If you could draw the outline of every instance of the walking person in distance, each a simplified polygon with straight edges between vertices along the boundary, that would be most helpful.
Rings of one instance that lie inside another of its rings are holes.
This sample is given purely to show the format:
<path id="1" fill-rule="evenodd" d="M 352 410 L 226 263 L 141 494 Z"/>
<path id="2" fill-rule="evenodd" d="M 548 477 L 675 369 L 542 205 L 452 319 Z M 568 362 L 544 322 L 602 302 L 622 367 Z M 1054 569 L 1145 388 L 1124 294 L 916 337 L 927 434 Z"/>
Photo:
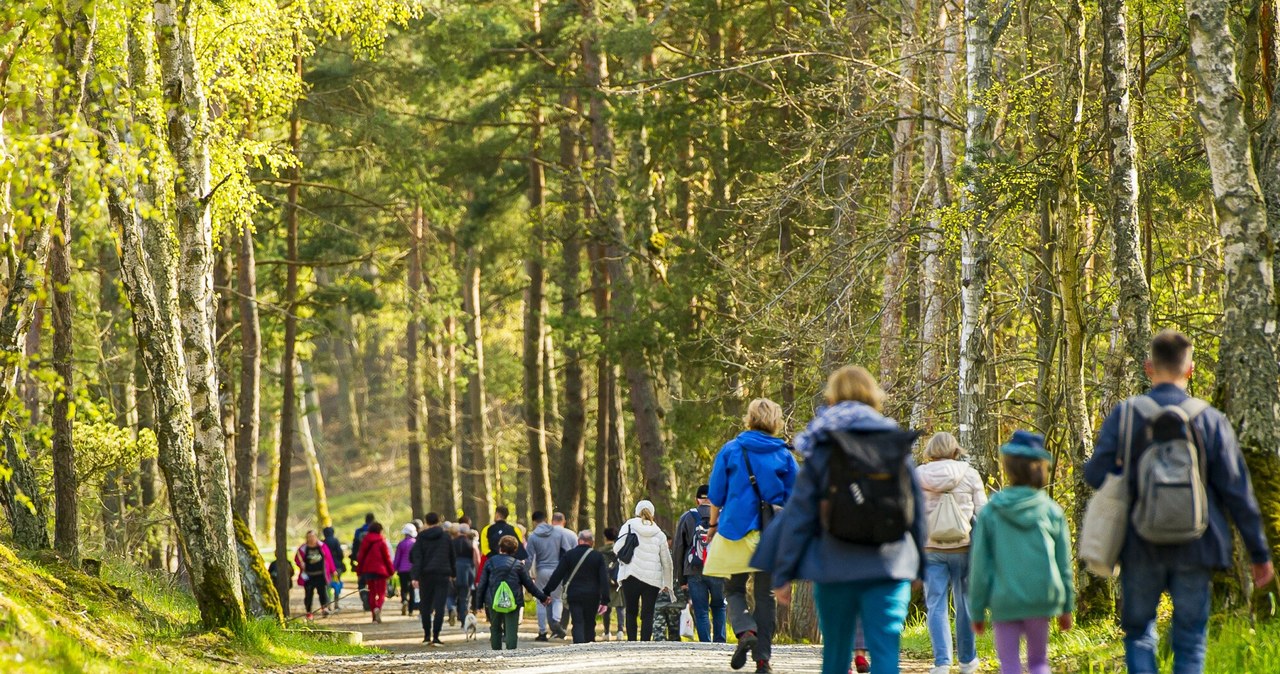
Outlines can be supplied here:
<path id="1" fill-rule="evenodd" d="M 673 566 L 667 537 L 655 521 L 655 508 L 652 502 L 643 499 L 635 507 L 635 517 L 627 521 L 619 531 L 614 550 L 618 557 L 618 577 L 624 598 L 627 641 L 652 641 L 655 608 L 659 592 L 671 590 Z"/>
<path id="2" fill-rule="evenodd" d="M 708 496 L 709 485 L 700 485 L 696 491 L 694 508 L 684 513 L 677 524 L 672 553 L 675 577 L 691 604 L 696 634 L 700 642 L 724 643 L 726 639 L 726 617 L 723 579 L 704 574 L 710 528 L 711 506 Z"/>
<path id="3" fill-rule="evenodd" d="M 610 582 L 606 560 L 603 555 L 593 549 L 594 535 L 589 529 L 578 533 L 576 547 L 564 555 L 544 586 L 542 591 L 549 596 L 563 583 L 565 589 L 564 594 L 571 620 L 573 632 L 573 643 L 577 644 L 595 642 L 597 616 L 607 612 L 610 599 Z"/>
<path id="4" fill-rule="evenodd" d="M 734 670 L 743 668 L 749 658 L 755 662 L 757 672 L 771 672 L 772 641 L 776 626 L 776 606 L 771 578 L 749 564 L 763 533 L 778 509 L 787 502 L 795 484 L 798 466 L 786 442 L 778 437 L 783 425 L 782 408 L 769 399 L 756 399 L 749 404 L 744 422 L 747 429 L 724 445 L 716 456 L 709 483 L 708 497 L 710 501 L 709 532 L 710 541 L 703 575 L 723 578 L 729 620 L 737 639 L 737 646 L 730 663 Z M 754 578 L 754 608 L 750 607 L 747 596 L 747 583 Z"/>
<path id="5" fill-rule="evenodd" d="M 542 511 L 536 511 L 531 515 L 535 528 L 528 538 L 526 546 L 529 556 L 532 578 L 545 583 L 559 565 L 563 555 L 576 546 L 576 540 L 566 539 L 561 535 L 563 528 L 554 526 L 546 521 L 546 514 Z M 563 594 L 559 592 L 551 593 L 552 601 L 548 606 L 537 606 L 537 619 L 539 631 L 536 641 L 546 642 L 549 635 L 561 639 L 566 635 L 560 628 L 563 606 Z"/>
<path id="6" fill-rule="evenodd" d="M 357 557 L 360 577 L 366 584 L 373 623 L 382 623 L 382 609 L 385 602 L 387 590 L 387 580 L 395 574 L 392 562 L 389 542 L 383 537 L 383 528 L 381 523 L 375 521 L 369 525 L 367 534 L 363 537 Z"/>
<path id="7" fill-rule="evenodd" d="M 307 620 L 313 617 L 313 597 L 318 596 L 320 608 L 323 615 L 328 615 L 330 602 L 329 595 L 330 584 L 338 574 L 327 546 L 319 540 L 314 531 L 307 531 L 305 542 L 296 552 L 294 562 L 299 570 L 297 584 L 305 590 L 304 602 Z"/>
<path id="8" fill-rule="evenodd" d="M 424 522 L 427 528 L 419 534 L 411 553 L 413 584 L 420 592 L 420 613 L 424 636 L 423 642 L 435 647 L 443 645 L 440 639 L 446 608 L 446 601 L 452 591 L 456 569 L 456 560 L 453 542 L 443 528 L 439 514 L 432 512 L 425 515 Z"/>
<path id="9" fill-rule="evenodd" d="M 397 545 L 393 559 L 393 565 L 399 580 L 401 599 L 401 615 L 411 615 L 418 607 L 413 591 L 411 550 L 413 549 L 418 531 L 417 527 L 411 523 L 407 523 L 402 528 L 402 539 Z"/>
<path id="10" fill-rule="evenodd" d="M 542 604 L 547 604 L 551 600 L 532 581 L 522 563 L 514 556 L 520 548 L 518 540 L 513 536 L 504 536 L 497 543 L 481 574 L 478 592 L 489 612 L 491 627 L 491 650 L 502 650 L 503 646 L 508 650 L 515 650 L 518 645 L 519 610 L 524 604 L 524 589 L 528 590 Z"/>

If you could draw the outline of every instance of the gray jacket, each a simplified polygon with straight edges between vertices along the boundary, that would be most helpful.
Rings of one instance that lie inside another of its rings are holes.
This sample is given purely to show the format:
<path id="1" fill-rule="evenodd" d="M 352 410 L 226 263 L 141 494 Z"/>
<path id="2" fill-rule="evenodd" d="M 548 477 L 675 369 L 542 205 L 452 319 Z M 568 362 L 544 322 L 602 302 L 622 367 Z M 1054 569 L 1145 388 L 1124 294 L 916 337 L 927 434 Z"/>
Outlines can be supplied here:
<path id="1" fill-rule="evenodd" d="M 545 522 L 538 525 L 528 537 L 526 545 L 529 555 L 529 563 L 536 575 L 549 578 L 556 568 L 565 553 L 577 546 L 576 537 L 562 527 L 555 527 Z"/>

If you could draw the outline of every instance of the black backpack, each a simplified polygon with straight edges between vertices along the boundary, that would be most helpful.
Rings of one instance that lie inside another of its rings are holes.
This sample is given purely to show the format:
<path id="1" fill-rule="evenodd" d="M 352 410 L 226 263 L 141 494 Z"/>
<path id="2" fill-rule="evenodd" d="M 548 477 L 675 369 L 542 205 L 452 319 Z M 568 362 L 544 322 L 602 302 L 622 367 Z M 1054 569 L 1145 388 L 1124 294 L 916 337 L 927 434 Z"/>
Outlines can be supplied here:
<path id="1" fill-rule="evenodd" d="M 912 529 L 918 510 L 914 495 L 912 471 L 909 460 L 913 446 L 919 434 L 913 431 L 892 430 L 854 433 L 839 431 L 831 432 L 832 444 L 825 491 L 820 511 L 824 530 L 835 538 L 845 542 L 863 545 L 878 545 L 900 541 Z"/>

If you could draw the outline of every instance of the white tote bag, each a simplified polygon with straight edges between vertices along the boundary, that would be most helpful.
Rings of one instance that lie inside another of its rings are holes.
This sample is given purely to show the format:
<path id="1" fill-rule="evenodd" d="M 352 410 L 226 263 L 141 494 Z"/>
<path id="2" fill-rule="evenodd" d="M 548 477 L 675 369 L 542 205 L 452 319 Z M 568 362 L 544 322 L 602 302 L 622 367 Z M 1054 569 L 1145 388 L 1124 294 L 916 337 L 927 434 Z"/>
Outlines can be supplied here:
<path id="1" fill-rule="evenodd" d="M 691 603 L 686 605 L 680 616 L 680 636 L 683 638 L 696 639 L 696 633 L 693 615 L 691 610 L 692 606 Z"/>
<path id="2" fill-rule="evenodd" d="M 1090 572 L 1101 577 L 1115 577 L 1119 570 L 1119 557 L 1126 537 L 1130 502 L 1126 474 L 1111 474 L 1106 477 L 1102 486 L 1089 500 L 1078 539 L 1078 556 Z"/>

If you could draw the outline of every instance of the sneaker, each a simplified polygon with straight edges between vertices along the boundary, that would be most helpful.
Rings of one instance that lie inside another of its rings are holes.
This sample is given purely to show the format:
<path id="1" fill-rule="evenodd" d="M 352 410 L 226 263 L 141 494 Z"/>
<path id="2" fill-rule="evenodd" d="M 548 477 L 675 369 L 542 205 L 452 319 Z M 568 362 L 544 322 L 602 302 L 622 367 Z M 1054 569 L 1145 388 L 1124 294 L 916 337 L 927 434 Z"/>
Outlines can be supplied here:
<path id="1" fill-rule="evenodd" d="M 929 670 L 930 674 L 949 674 L 951 669 L 950 665 L 936 665 Z"/>
<path id="2" fill-rule="evenodd" d="M 547 633 L 539 633 L 537 637 L 533 640 L 536 642 L 548 642 L 549 640 Z"/>
<path id="3" fill-rule="evenodd" d="M 980 662 L 976 657 L 974 660 L 968 663 L 961 663 L 959 668 L 960 674 L 976 674 L 979 670 L 980 666 Z"/>
<path id="4" fill-rule="evenodd" d="M 567 637 L 567 633 L 560 627 L 557 627 L 552 630 L 552 636 L 557 639 L 564 639 Z"/>
<path id="5" fill-rule="evenodd" d="M 870 672 L 870 664 L 868 658 L 864 655 L 857 655 L 855 658 L 855 671 L 861 674 L 866 674 Z"/>
<path id="6" fill-rule="evenodd" d="M 312 613 L 307 613 L 304 620 L 311 621 L 314 619 Z"/>
<path id="7" fill-rule="evenodd" d="M 756 673 L 759 674 L 772 674 L 773 670 L 772 669 L 769 661 L 762 660 L 757 662 Z"/>
<path id="8" fill-rule="evenodd" d="M 625 641 L 626 638 L 623 630 L 618 630 L 615 635 L 615 641 Z"/>
<path id="9" fill-rule="evenodd" d="M 434 640 L 433 639 L 432 646 L 437 647 L 441 647 L 445 646 L 444 642 L 438 638 Z"/>
<path id="10" fill-rule="evenodd" d="M 752 631 L 745 633 L 739 637 L 738 642 L 730 663 L 733 670 L 740 670 L 744 667 L 751 652 L 757 644 L 758 640 L 756 633 Z"/>

